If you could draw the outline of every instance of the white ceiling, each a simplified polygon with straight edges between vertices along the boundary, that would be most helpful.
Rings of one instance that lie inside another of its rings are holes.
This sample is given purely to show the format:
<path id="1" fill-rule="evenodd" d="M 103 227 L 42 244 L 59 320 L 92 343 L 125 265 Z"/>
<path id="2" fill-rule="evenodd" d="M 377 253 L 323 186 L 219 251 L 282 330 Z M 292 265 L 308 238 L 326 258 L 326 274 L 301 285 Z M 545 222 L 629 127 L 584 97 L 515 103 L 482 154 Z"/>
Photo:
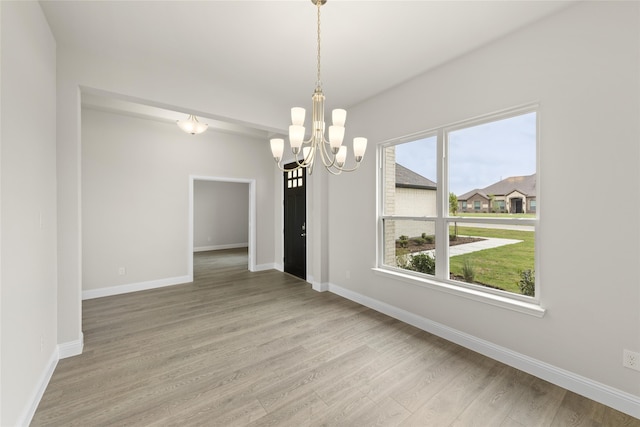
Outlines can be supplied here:
<path id="1" fill-rule="evenodd" d="M 124 63 L 128 58 L 157 57 L 190 64 L 230 87 L 270 99 L 286 100 L 293 107 L 302 96 L 310 101 L 316 78 L 316 9 L 310 0 L 266 1 L 132 1 L 67 1 L 51 0 L 40 2 L 59 46 L 100 52 Z M 348 108 L 384 91 L 569 5 L 572 1 L 416 1 L 330 0 L 322 9 L 322 78 L 325 95 L 332 98 L 332 104 Z M 95 96 L 90 100 L 93 105 L 99 104 L 100 97 Z"/>

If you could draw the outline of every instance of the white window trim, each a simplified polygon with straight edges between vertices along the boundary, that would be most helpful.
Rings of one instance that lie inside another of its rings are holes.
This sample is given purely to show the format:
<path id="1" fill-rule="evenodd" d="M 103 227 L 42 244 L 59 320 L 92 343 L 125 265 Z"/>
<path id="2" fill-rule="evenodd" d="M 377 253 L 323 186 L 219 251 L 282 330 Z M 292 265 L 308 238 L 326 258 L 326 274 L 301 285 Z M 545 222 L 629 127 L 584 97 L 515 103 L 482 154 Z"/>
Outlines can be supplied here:
<path id="1" fill-rule="evenodd" d="M 541 318 L 547 310 L 540 305 L 539 265 L 538 245 L 535 245 L 535 298 L 495 289 L 451 280 L 442 274 L 448 274 L 449 249 L 447 244 L 443 250 L 445 257 L 436 257 L 436 277 L 386 265 L 383 263 L 384 251 L 384 230 L 383 223 L 384 219 L 405 220 L 436 221 L 436 240 L 443 241 L 448 240 L 448 229 L 447 225 L 451 222 L 508 224 L 533 225 L 538 233 L 540 213 L 536 208 L 537 217 L 533 219 L 527 218 L 516 218 L 466 217 L 462 216 L 450 217 L 448 209 L 448 182 L 442 178 L 448 175 L 448 144 L 445 138 L 449 132 L 533 112 L 537 114 L 536 148 L 537 160 L 536 174 L 539 170 L 539 138 L 540 108 L 536 103 L 475 118 L 450 125 L 389 140 L 379 144 L 377 153 L 378 169 L 378 192 L 378 222 L 376 266 L 372 270 L 375 274 L 425 288 L 432 289 L 491 305 Z M 436 207 L 439 217 L 413 217 L 384 215 L 384 157 L 386 148 L 433 136 L 437 134 L 437 183 L 438 181 Z M 536 200 L 539 199 L 539 186 L 537 186 Z"/>
<path id="2" fill-rule="evenodd" d="M 372 271 L 377 275 L 388 278 L 401 281 L 412 285 L 442 292 L 483 303 L 541 318 L 545 315 L 546 310 L 536 303 L 523 301 L 515 299 L 511 296 L 503 296 L 488 292 L 484 289 L 473 289 L 462 286 L 458 283 L 451 283 L 443 282 L 425 275 L 420 276 L 413 274 L 408 270 L 396 269 L 386 266 L 384 268 L 380 267 L 372 268 Z"/>

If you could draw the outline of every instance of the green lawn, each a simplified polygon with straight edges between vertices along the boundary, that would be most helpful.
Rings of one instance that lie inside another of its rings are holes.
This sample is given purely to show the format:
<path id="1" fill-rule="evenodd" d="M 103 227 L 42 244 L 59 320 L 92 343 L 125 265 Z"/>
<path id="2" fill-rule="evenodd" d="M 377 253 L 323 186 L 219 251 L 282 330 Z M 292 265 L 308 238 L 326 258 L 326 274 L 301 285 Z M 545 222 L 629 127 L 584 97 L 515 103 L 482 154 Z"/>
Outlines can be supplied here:
<path id="1" fill-rule="evenodd" d="M 458 226 L 458 235 L 504 238 L 522 240 L 521 243 L 512 244 L 496 248 L 479 251 L 450 258 L 450 270 L 452 274 L 462 276 L 462 269 L 465 259 L 469 259 L 474 267 L 475 271 L 475 282 L 502 289 L 511 292 L 520 293 L 518 282 L 520 278 L 520 271 L 528 269 L 534 270 L 534 232 L 528 231 L 494 229 Z M 453 226 L 450 226 L 450 233 L 453 234 Z"/>

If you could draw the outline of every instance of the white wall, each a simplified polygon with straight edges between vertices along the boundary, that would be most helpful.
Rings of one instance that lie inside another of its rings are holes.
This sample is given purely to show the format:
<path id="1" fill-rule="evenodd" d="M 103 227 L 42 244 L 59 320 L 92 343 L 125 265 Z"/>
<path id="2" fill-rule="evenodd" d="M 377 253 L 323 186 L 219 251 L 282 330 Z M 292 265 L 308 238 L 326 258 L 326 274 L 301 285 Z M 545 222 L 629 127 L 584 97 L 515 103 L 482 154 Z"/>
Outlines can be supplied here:
<path id="1" fill-rule="evenodd" d="M 60 343 L 73 343 L 82 339 L 81 314 L 83 263 L 81 203 L 81 117 L 80 94 L 82 89 L 120 95 L 130 99 L 171 108 L 205 112 L 210 116 L 263 125 L 264 129 L 270 129 L 274 120 L 281 120 L 281 128 L 286 127 L 287 115 L 283 114 L 270 103 L 245 94 L 187 64 L 177 63 L 169 58 L 160 63 L 148 57 L 132 58 L 126 62 L 116 61 L 98 52 L 75 51 L 63 46 L 58 46 L 57 67 L 57 85 L 58 227 L 59 235 L 58 256 L 59 306 L 58 338 Z M 220 170 L 206 170 L 208 176 L 234 176 L 236 163 L 248 160 L 266 162 L 259 167 L 269 167 L 270 179 L 256 184 L 256 206 L 269 211 L 258 214 L 258 228 L 268 226 L 270 234 L 281 227 L 274 215 L 282 208 L 274 204 L 274 195 L 280 185 L 273 180 L 278 179 L 270 153 L 269 142 L 266 138 L 261 144 L 255 144 L 250 152 L 235 151 L 231 161 L 221 162 L 214 153 L 209 158 Z M 257 264 L 271 265 L 282 258 L 282 233 L 263 235 L 258 234 Z"/>
<path id="2" fill-rule="evenodd" d="M 622 367 L 623 348 L 640 351 L 640 288 L 637 272 L 639 253 L 640 135 L 640 4 L 636 2 L 581 2 L 557 14 L 380 95 L 350 110 L 351 132 L 368 136 L 372 145 L 360 172 L 329 179 L 331 283 L 376 303 L 387 304 L 462 333 L 572 373 L 635 397 L 635 413 L 640 415 L 640 372 Z M 376 265 L 376 143 L 535 101 L 540 103 L 539 202 L 540 225 L 537 231 L 541 305 L 548 310 L 542 319 L 377 275 L 370 269 Z M 593 198 L 594 193 L 604 195 L 612 203 L 577 212 L 565 195 L 569 194 L 576 200 Z M 356 244 L 358 251 L 349 250 Z"/>
<path id="3" fill-rule="evenodd" d="M 257 233 L 256 264 L 272 264 L 274 231 L 272 226 L 274 207 L 272 192 L 272 160 L 267 156 L 253 155 L 264 141 L 209 130 L 203 134 L 195 136 L 184 133 L 174 124 L 149 120 L 84 108 L 82 112 L 82 274 L 83 291 L 102 289 L 118 286 L 172 280 L 178 283 L 188 281 L 188 260 L 193 248 L 189 246 L 189 191 L 190 175 L 256 180 L 256 187 L 268 192 L 257 206 Z M 244 198 L 238 205 L 242 212 L 239 216 L 244 228 L 243 242 L 247 243 L 248 211 L 248 184 L 226 183 L 227 186 L 244 186 Z"/>
<path id="4" fill-rule="evenodd" d="M 309 236 L 309 253 L 320 287 L 328 282 L 449 327 L 639 397 L 640 381 L 636 372 L 621 368 L 622 347 L 640 351 L 640 292 L 635 278 L 620 266 L 635 266 L 640 258 L 638 218 L 626 219 L 624 224 L 612 224 L 606 208 L 576 215 L 564 196 L 572 191 L 588 198 L 594 193 L 607 194 L 609 199 L 627 201 L 628 212 L 638 212 L 638 179 L 638 122 L 638 3 L 584 2 L 374 98 L 350 110 L 349 133 L 369 136 L 371 145 L 360 172 L 333 177 L 315 173 L 309 215 L 310 227 L 319 228 Z M 376 187 L 375 143 L 532 101 L 540 101 L 542 146 L 540 150 L 539 201 L 541 224 L 537 232 L 540 266 L 541 300 L 548 312 L 542 320 L 377 276 L 370 271 L 376 264 Z M 81 256 L 80 87 L 86 87 L 215 114 L 227 111 L 227 117 L 284 128 L 287 119 L 281 110 L 241 95 L 221 82 L 175 63 L 157 64 L 144 57 L 124 64 L 95 53 L 70 51 L 58 46 L 58 143 L 59 305 L 58 340 L 63 343 L 81 338 Z M 257 185 L 258 207 L 267 202 L 272 209 L 263 220 L 276 230 L 266 243 L 276 263 L 281 259 L 281 206 L 273 203 L 273 194 L 281 194 L 278 172 L 271 168 L 271 185 Z M 558 236 L 575 244 L 570 247 L 558 244 Z M 344 252 L 355 242 L 361 250 Z M 268 141 L 260 150 L 269 158 Z M 600 236 L 595 249 L 592 233 Z"/>
<path id="5" fill-rule="evenodd" d="M 248 246 L 249 198 L 249 185 L 245 183 L 238 183 L 195 180 L 194 185 L 194 251 L 221 249 L 235 247 L 244 247 Z"/>
<path id="6" fill-rule="evenodd" d="M 37 2 L 4 2 L 0 3 L 1 19 L 1 137 L 0 191 L 2 196 L 0 222 L 1 237 L 0 244 L 1 297 L 0 320 L 1 327 L 0 402 L 0 426 L 27 425 L 35 409 L 36 404 L 57 361 L 56 308 L 56 161 L 55 151 L 56 111 L 56 45 L 45 19 Z"/>

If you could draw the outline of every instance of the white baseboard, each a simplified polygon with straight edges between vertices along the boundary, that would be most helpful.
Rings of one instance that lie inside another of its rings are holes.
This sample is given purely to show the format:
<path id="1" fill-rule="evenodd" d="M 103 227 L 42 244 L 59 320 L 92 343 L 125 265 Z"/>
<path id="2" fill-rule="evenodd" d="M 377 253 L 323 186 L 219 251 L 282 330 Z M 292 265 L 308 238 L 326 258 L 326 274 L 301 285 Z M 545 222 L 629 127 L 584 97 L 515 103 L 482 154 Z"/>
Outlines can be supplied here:
<path id="1" fill-rule="evenodd" d="M 538 360 L 465 333 L 399 308 L 352 291 L 333 284 L 329 284 L 329 291 L 426 331 L 513 367 L 625 413 L 640 419 L 640 397 L 628 393 Z"/>
<path id="2" fill-rule="evenodd" d="M 318 292 L 325 292 L 329 290 L 329 283 L 324 283 L 316 281 L 314 277 L 310 275 L 307 275 L 307 282 L 311 283 L 312 287 L 312 289 Z"/>
<path id="3" fill-rule="evenodd" d="M 277 267 L 275 263 L 266 263 L 268 264 L 263 264 L 255 265 L 253 271 L 252 269 L 253 272 L 264 271 L 273 269 L 277 269 Z"/>
<path id="4" fill-rule="evenodd" d="M 155 280 L 135 283 L 102 288 L 89 290 L 84 290 L 82 293 L 82 299 L 85 300 L 127 293 L 140 291 L 181 284 L 193 282 L 193 277 L 186 275 L 185 276 L 181 276 Z"/>
<path id="5" fill-rule="evenodd" d="M 15 425 L 28 427 L 31 422 L 43 395 L 48 385 L 59 360 L 58 349 L 59 348 L 55 347 L 34 389 L 22 414 L 18 419 L 18 423 Z"/>
<path id="6" fill-rule="evenodd" d="M 327 283 L 314 282 L 316 281 L 312 282 L 312 289 L 318 292 L 325 292 L 329 290 L 329 284 Z"/>
<path id="7" fill-rule="evenodd" d="M 83 339 L 83 335 L 81 332 L 79 339 L 74 341 L 58 344 L 58 349 L 59 359 L 62 359 L 82 354 L 84 344 Z"/>
<path id="8" fill-rule="evenodd" d="M 193 251 L 196 252 L 209 251 L 216 250 L 231 249 L 240 248 L 244 248 L 248 247 L 248 243 L 236 243 L 234 244 L 214 245 L 206 246 L 194 247 Z"/>

